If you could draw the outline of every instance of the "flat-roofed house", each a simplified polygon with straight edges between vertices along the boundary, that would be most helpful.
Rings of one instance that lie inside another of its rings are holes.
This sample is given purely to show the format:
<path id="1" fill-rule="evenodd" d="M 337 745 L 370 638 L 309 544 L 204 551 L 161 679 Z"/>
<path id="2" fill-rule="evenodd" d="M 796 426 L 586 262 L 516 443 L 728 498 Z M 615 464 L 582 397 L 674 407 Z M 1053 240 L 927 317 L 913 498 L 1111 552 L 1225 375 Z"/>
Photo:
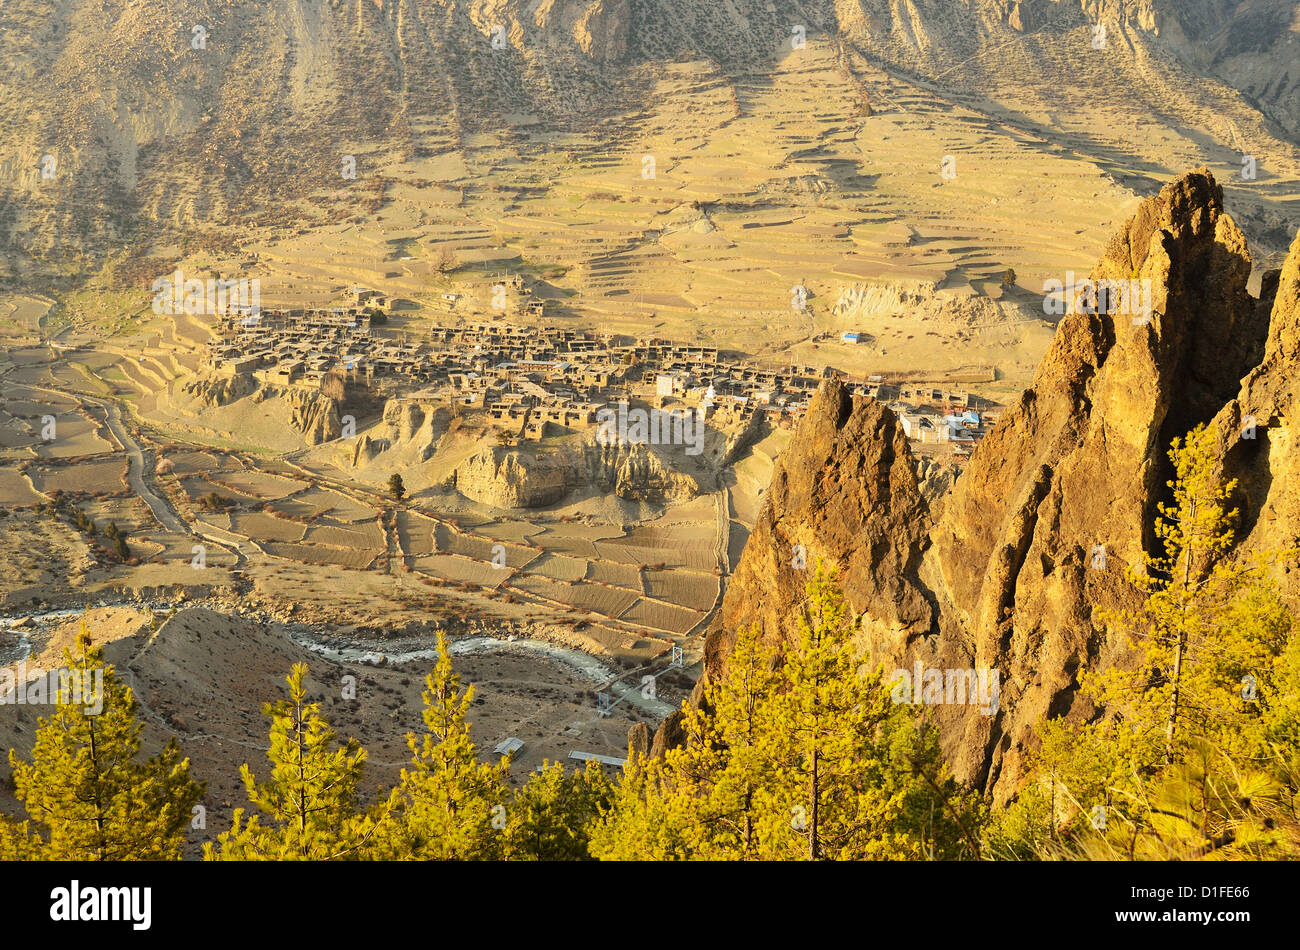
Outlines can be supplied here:
<path id="1" fill-rule="evenodd" d="M 238 375 L 250 374 L 260 366 L 262 361 L 260 356 L 252 355 L 227 359 L 222 365 L 222 369 L 228 374 L 233 376 Z"/>

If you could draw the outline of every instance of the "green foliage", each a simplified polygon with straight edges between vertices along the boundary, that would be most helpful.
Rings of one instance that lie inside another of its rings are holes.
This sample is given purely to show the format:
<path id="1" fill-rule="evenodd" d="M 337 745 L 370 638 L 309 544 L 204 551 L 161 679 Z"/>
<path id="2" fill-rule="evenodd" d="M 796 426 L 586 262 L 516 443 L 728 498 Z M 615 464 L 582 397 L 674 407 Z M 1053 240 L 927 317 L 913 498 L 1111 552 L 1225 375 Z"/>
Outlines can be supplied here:
<path id="1" fill-rule="evenodd" d="M 1024 787 L 1013 801 L 1001 808 L 993 809 L 983 830 L 983 855 L 991 860 L 1032 860 L 1042 856 L 1050 842 L 1054 841 L 1057 833 L 1051 794 L 1041 783 L 1033 782 Z"/>
<path id="2" fill-rule="evenodd" d="M 179 859 L 194 806 L 201 800 L 205 787 L 191 779 L 189 760 L 182 757 L 174 739 L 156 756 L 139 762 L 141 724 L 136 717 L 137 703 L 130 689 L 120 682 L 113 667 L 104 663 L 102 649 L 92 645 L 83 625 L 74 653 L 65 649 L 66 687 L 55 691 L 58 704 L 53 715 L 39 719 L 30 763 L 21 760 L 15 751 L 9 751 L 15 793 L 30 819 L 22 824 L 6 821 L 0 829 L 0 856 L 70 860 L 152 860 Z"/>
<path id="3" fill-rule="evenodd" d="M 296 664 L 287 678 L 290 699 L 264 706 L 264 714 L 271 718 L 269 755 L 272 768 L 269 781 L 259 783 L 246 763 L 240 771 L 250 801 L 260 812 L 245 820 L 243 808 L 235 811 L 232 829 L 219 835 L 217 846 L 206 845 L 204 859 L 340 860 L 364 857 L 394 804 L 389 800 L 369 810 L 357 807 L 366 753 L 353 738 L 341 744 L 320 713 L 320 704 L 306 702 L 306 665 Z"/>
<path id="4" fill-rule="evenodd" d="M 413 766 L 403 770 L 397 792 L 395 820 L 384 832 L 381 855 L 398 859 L 476 859 L 501 857 L 507 812 L 505 780 L 509 760 L 504 758 L 497 764 L 479 763 L 466 717 L 474 698 L 474 686 L 461 689 L 459 676 L 453 672 L 447 635 L 438 631 L 438 661 L 425 683 L 423 720 L 427 731 L 422 735 L 408 734 Z"/>
<path id="5" fill-rule="evenodd" d="M 610 808 L 592 830 L 592 853 L 606 859 L 784 859 L 945 858 L 977 855 L 980 804 L 945 774 L 933 732 L 913 717 L 911 707 L 892 704 L 879 672 L 860 673 L 845 605 L 831 574 L 820 563 L 807 591 L 795 644 L 765 645 L 757 627 L 739 631 L 723 680 L 710 685 L 700 709 L 684 705 L 687 744 L 654 761 L 631 761 Z"/>
<path id="6" fill-rule="evenodd" d="M 613 794 L 613 787 L 598 763 L 590 760 L 584 770 L 566 773 L 561 762 L 544 762 L 540 770 L 532 773 L 523 787 L 516 792 L 508 806 L 505 832 L 504 855 L 509 860 L 590 860 L 588 828 L 601 811 L 609 807 Z"/>
<path id="7" fill-rule="evenodd" d="M 406 491 L 402 477 L 399 473 L 392 473 L 387 482 L 389 492 L 398 503 L 404 498 Z"/>

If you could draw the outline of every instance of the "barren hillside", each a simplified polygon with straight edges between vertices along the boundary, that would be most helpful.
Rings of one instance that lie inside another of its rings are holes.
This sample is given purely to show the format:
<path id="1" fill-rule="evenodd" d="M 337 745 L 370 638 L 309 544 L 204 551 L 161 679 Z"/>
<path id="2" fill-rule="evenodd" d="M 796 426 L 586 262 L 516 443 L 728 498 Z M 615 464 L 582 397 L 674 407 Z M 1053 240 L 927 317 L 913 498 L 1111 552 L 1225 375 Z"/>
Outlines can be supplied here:
<path id="1" fill-rule="evenodd" d="M 738 0 L 725 4 L 660 0 L 365 0 L 323 3 L 190 0 L 11 0 L 0 7 L 5 67 L 0 73 L 0 282 L 57 286 L 100 274 L 133 289 L 186 252 L 276 246 L 300 229 L 354 221 L 374 245 L 347 249 L 382 278 L 406 249 L 390 243 L 416 233 L 469 259 L 577 265 L 565 288 L 617 298 L 659 273 L 663 307 L 715 303 L 727 293 L 691 293 L 694 284 L 770 251 L 756 236 L 809 247 L 789 268 L 850 278 L 858 271 L 823 261 L 829 238 L 845 239 L 888 266 L 912 266 L 877 229 L 882 221 L 945 222 L 958 230 L 914 239 L 935 244 L 941 273 L 978 281 L 1003 263 L 1057 267 L 1062 243 L 1094 245 L 1123 218 L 1067 207 L 1034 209 L 1032 200 L 1052 194 L 1117 202 L 1198 163 L 1218 169 L 1258 258 L 1280 263 L 1297 179 L 1297 10 L 1291 2 L 1012 0 Z M 702 204 L 719 233 L 670 240 L 672 210 Z M 790 274 L 781 272 L 761 299 L 742 299 L 739 307 L 777 312 Z M 771 210 L 753 234 L 727 227 L 726 214 Z M 963 255 L 964 243 L 991 232 L 999 260 Z M 1232 179 L 1245 154 L 1257 159 L 1256 180 Z M 938 173 L 945 154 L 957 157 L 957 178 L 946 183 Z M 646 154 L 656 158 L 657 178 L 643 177 Z M 289 245 L 282 255 L 302 265 L 303 250 Z"/>

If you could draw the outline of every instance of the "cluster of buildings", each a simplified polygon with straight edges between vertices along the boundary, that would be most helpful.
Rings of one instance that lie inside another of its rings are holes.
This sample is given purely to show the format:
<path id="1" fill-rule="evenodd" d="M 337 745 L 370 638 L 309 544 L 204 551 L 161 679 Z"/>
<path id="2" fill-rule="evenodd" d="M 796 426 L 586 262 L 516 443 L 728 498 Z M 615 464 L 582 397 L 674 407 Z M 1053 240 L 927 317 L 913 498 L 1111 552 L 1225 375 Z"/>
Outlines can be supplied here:
<path id="1" fill-rule="evenodd" d="M 823 379 L 836 373 L 832 368 L 798 365 L 774 369 L 722 357 L 716 347 L 651 338 L 629 341 L 627 337 L 551 326 L 523 326 L 503 321 L 431 326 L 416 333 L 372 329 L 369 308 L 354 307 L 323 310 L 272 310 L 221 316 L 207 358 L 214 371 L 231 375 L 247 374 L 276 386 L 318 389 L 330 373 L 392 395 L 439 400 L 486 413 L 495 424 L 524 438 L 541 439 L 551 426 L 573 429 L 595 426 L 600 410 L 637 398 L 658 407 L 697 407 L 743 424 L 758 412 L 773 426 L 794 427 Z M 874 377 L 850 385 L 857 391 L 895 404 L 911 437 L 919 441 L 949 441 L 961 445 L 982 434 L 982 420 L 967 394 L 893 387 Z"/>
<path id="2" fill-rule="evenodd" d="M 919 443 L 949 443 L 956 456 L 968 456 L 976 443 L 997 420 L 1000 414 L 994 406 L 964 390 L 948 390 L 929 387 L 903 385 L 899 387 L 888 401 L 897 416 L 908 438 Z"/>

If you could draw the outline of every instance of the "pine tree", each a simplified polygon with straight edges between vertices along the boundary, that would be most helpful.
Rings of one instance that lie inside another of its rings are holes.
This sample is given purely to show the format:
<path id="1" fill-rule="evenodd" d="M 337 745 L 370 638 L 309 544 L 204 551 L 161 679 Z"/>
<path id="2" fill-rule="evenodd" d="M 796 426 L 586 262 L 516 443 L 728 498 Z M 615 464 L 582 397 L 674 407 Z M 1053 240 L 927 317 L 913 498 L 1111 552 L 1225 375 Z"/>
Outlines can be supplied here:
<path id="1" fill-rule="evenodd" d="M 17 821 L 7 816 L 0 816 L 0 861 L 31 861 L 43 859 L 46 854 L 44 844 L 32 829 L 30 821 Z"/>
<path id="2" fill-rule="evenodd" d="M 120 682 L 113 667 L 104 663 L 102 648 L 93 646 L 83 623 L 74 653 L 65 649 L 65 670 L 50 674 L 58 702 L 53 716 L 39 719 L 30 763 L 22 761 L 13 749 L 10 754 L 15 794 L 27 812 L 31 824 L 9 825 L 0 836 L 0 850 L 33 853 L 52 860 L 154 860 L 179 858 L 195 805 L 201 800 L 205 787 L 191 779 L 189 765 L 173 739 L 158 755 L 139 762 L 141 725 L 136 717 L 137 703 L 130 689 Z"/>
<path id="3" fill-rule="evenodd" d="M 241 776 L 251 803 L 260 811 L 245 820 L 243 808 L 235 810 L 232 829 L 219 835 L 217 846 L 205 845 L 205 859 L 324 860 L 356 859 L 370 856 L 376 834 L 395 805 L 391 796 L 371 809 L 360 808 L 358 801 L 367 753 L 353 738 L 341 743 L 320 712 L 320 703 L 307 703 L 307 667 L 299 662 L 288 675 L 289 699 L 264 705 L 264 714 L 271 718 L 269 758 L 272 768 L 269 781 L 259 783 L 247 763 L 241 767 Z"/>
<path id="4" fill-rule="evenodd" d="M 668 756 L 649 759 L 634 755 L 627 763 L 614 790 L 610 804 L 591 825 L 589 848 L 591 854 L 600 860 L 662 861 L 691 859 L 707 853 L 701 840 L 708 831 L 707 821 L 702 820 L 701 803 L 688 781 L 668 765 Z"/>
<path id="5" fill-rule="evenodd" d="M 496 764 L 479 763 L 466 718 L 474 697 L 474 686 L 461 689 L 459 676 L 453 672 L 447 636 L 439 631 L 437 646 L 439 657 L 425 684 L 423 720 L 427 731 L 422 735 L 407 735 L 413 764 L 401 774 L 397 820 L 384 836 L 383 857 L 401 859 L 480 859 L 501 857 L 507 818 L 505 778 L 509 770 L 507 757 Z"/>
<path id="6" fill-rule="evenodd" d="M 589 826 L 609 804 L 612 794 L 612 786 L 598 763 L 589 760 L 585 769 L 566 773 L 562 763 L 544 761 L 541 769 L 531 774 L 524 786 L 514 794 L 507 808 L 504 855 L 509 860 L 590 860 Z"/>
<path id="7" fill-rule="evenodd" d="M 914 718 L 909 706 L 891 706 L 879 671 L 863 675 L 858 668 L 845 606 L 831 573 L 820 564 L 808 588 L 798 640 L 781 650 L 764 644 L 758 626 L 739 631 L 723 678 L 707 687 L 699 708 L 684 706 L 686 744 L 653 761 L 631 760 L 608 808 L 593 828 L 591 852 L 604 859 L 838 859 L 978 856 L 979 803 L 945 773 L 934 732 Z"/>
<path id="8" fill-rule="evenodd" d="M 835 574 L 819 562 L 802 608 L 797 643 L 783 655 L 781 670 L 788 687 L 777 696 L 776 731 L 790 739 L 789 765 L 782 773 L 797 820 L 791 824 L 796 836 L 782 847 L 796 846 L 807 859 L 907 858 L 977 856 L 979 845 L 973 830 L 978 820 L 978 807 L 945 773 L 934 732 L 915 720 L 910 706 L 891 704 L 879 670 L 861 674 L 842 595 L 835 585 Z"/>
<path id="9" fill-rule="evenodd" d="M 1038 726 L 1041 748 L 1030 764 L 1030 781 L 989 829 L 995 851 L 1015 856 L 1140 858 L 1218 856 L 1265 846 L 1250 824 L 1256 817 L 1246 800 L 1233 807 L 1230 790 L 1256 789 L 1260 808 L 1278 787 L 1295 796 L 1300 752 L 1300 645 L 1291 635 L 1291 615 L 1267 577 L 1269 567 L 1290 558 L 1294 552 L 1267 552 L 1246 560 L 1232 558 L 1236 512 L 1228 507 L 1236 483 L 1219 479 L 1212 431 L 1199 427 L 1171 444 L 1172 503 L 1159 505 L 1155 533 L 1163 549 L 1127 574 L 1143 601 L 1136 610 L 1101 612 L 1102 621 L 1125 634 L 1139 661 L 1135 670 L 1121 665 L 1079 677 L 1085 695 L 1097 705 L 1101 717 L 1080 726 L 1052 720 Z M 1198 811 L 1201 831 L 1193 834 L 1186 804 L 1192 788 L 1219 799 L 1215 806 L 1205 797 Z M 1267 848 L 1294 848 L 1300 837 L 1293 833 L 1267 842 Z"/>
<path id="10" fill-rule="evenodd" d="M 1104 621 L 1127 632 L 1141 662 L 1136 674 L 1116 667 L 1099 674 L 1081 676 L 1082 687 L 1099 705 L 1121 716 L 1130 735 L 1125 737 L 1135 770 L 1148 773 L 1177 760 L 1190 742 L 1205 739 L 1217 747 L 1245 754 L 1266 753 L 1264 710 L 1278 697 L 1273 685 L 1275 663 L 1289 640 L 1290 614 L 1264 575 L 1269 563 L 1286 555 L 1275 552 L 1244 561 L 1230 558 L 1237 512 L 1227 506 L 1237 482 L 1218 479 L 1212 431 L 1202 426 L 1174 442 L 1169 454 L 1175 470 L 1172 504 L 1161 504 L 1155 530 L 1164 552 L 1159 556 L 1145 555 L 1141 570 L 1128 570 L 1129 580 L 1144 597 L 1137 611 L 1102 613 Z"/>
<path id="11" fill-rule="evenodd" d="M 687 748 L 671 752 L 671 764 L 685 792 L 696 798 L 703 811 L 696 852 L 702 855 L 744 859 L 766 857 L 773 821 L 783 832 L 790 817 L 783 809 L 773 809 L 770 797 L 788 752 L 778 726 L 775 698 L 784 686 L 778 670 L 779 651 L 762 643 L 761 628 L 757 624 L 739 632 L 728 660 L 728 673 L 716 687 L 708 691 L 701 709 L 687 707 L 684 730 L 688 738 Z"/>
<path id="12" fill-rule="evenodd" d="M 388 480 L 388 489 L 390 493 L 396 501 L 401 502 L 405 495 L 406 491 L 402 477 L 399 473 L 393 473 Z"/>
<path id="13" fill-rule="evenodd" d="M 759 859 L 769 856 L 770 824 L 789 823 L 791 816 L 785 806 L 773 806 L 769 798 L 783 759 L 782 742 L 774 749 L 773 697 L 781 688 L 777 651 L 763 643 L 758 624 L 739 630 L 728 658 L 726 676 L 708 686 L 699 707 L 683 703 L 685 745 L 667 751 L 661 759 L 629 761 L 611 803 L 593 831 L 593 853 L 606 860 Z"/>

